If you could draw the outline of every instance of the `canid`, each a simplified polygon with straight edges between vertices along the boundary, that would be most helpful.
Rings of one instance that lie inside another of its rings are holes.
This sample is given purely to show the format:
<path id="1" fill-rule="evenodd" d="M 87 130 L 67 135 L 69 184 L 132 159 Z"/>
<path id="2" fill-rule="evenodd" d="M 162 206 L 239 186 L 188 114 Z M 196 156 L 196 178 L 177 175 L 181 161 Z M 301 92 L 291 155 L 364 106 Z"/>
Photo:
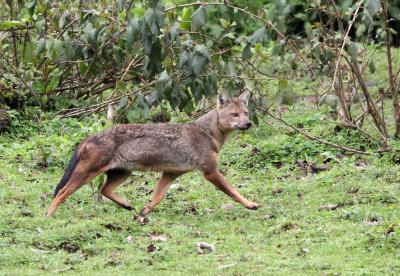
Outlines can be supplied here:
<path id="1" fill-rule="evenodd" d="M 74 153 L 67 169 L 55 190 L 55 198 L 47 213 L 48 217 L 52 216 L 56 209 L 66 198 L 99 174 L 104 173 L 108 176 L 104 185 L 100 187 L 100 193 L 124 208 L 132 210 L 133 206 L 115 194 L 114 189 L 129 177 L 133 170 L 144 171 L 161 171 L 162 173 L 156 188 L 149 203 L 141 211 L 141 215 L 145 216 L 161 201 L 175 178 L 190 171 L 197 170 L 203 173 L 204 177 L 218 188 L 231 197 L 235 201 L 239 202 L 249 209 L 258 209 L 261 205 L 249 201 L 230 185 L 217 169 L 218 153 L 230 133 L 236 129 L 245 130 L 250 127 L 248 108 L 249 91 L 243 93 L 237 98 L 231 100 L 225 93 L 219 93 L 217 100 L 217 107 L 194 122 L 186 124 L 134 124 L 118 125 L 102 131 L 87 138 L 79 144 Z"/>

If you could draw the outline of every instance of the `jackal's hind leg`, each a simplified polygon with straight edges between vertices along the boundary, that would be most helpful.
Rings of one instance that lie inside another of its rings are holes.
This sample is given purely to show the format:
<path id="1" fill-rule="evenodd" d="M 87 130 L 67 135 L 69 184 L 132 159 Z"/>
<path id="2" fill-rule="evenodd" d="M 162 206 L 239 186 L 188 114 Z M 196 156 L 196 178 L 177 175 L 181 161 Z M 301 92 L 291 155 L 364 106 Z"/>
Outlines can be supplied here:
<path id="1" fill-rule="evenodd" d="M 131 204 L 119 197 L 115 194 L 114 190 L 117 186 L 121 184 L 131 175 L 131 171 L 119 169 L 114 169 L 106 172 L 107 175 L 107 179 L 105 183 L 100 189 L 100 193 L 109 199 L 113 201 L 122 207 L 128 210 L 133 210 L 134 208 Z"/>
<path id="2" fill-rule="evenodd" d="M 246 208 L 256 210 L 262 205 L 252 202 L 249 201 L 244 197 L 235 189 L 231 186 L 218 170 L 215 170 L 211 172 L 203 172 L 204 177 L 210 182 L 216 186 L 219 189 L 231 197 L 234 201 L 239 202 L 246 207 Z"/>
<path id="3" fill-rule="evenodd" d="M 101 173 L 103 172 L 101 171 L 93 172 L 89 173 L 85 171 L 80 171 L 81 168 L 77 167 L 77 168 L 73 173 L 70 179 L 66 185 L 57 194 L 48 210 L 47 214 L 45 215 L 48 217 L 52 216 L 60 204 L 69 196 L 81 187 L 83 186 L 90 181 L 95 177 Z"/>
<path id="4" fill-rule="evenodd" d="M 171 185 L 173 180 L 182 174 L 179 174 L 163 172 L 160 178 L 156 188 L 153 194 L 150 202 L 141 210 L 140 215 L 144 216 L 148 214 L 155 206 L 161 202 L 165 195 L 168 189 Z"/>

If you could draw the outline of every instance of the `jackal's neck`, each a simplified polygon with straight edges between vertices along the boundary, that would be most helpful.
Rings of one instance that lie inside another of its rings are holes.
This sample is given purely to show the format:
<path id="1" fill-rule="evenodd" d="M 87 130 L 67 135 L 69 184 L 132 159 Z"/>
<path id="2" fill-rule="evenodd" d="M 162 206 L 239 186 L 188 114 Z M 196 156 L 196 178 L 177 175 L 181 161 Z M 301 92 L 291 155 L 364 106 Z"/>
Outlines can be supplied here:
<path id="1" fill-rule="evenodd" d="M 213 141 L 218 151 L 220 150 L 231 132 L 233 131 L 229 130 L 226 130 L 222 128 L 218 121 L 218 114 L 217 109 L 214 109 L 209 112 L 198 119 L 195 123 L 202 127 L 211 138 Z"/>

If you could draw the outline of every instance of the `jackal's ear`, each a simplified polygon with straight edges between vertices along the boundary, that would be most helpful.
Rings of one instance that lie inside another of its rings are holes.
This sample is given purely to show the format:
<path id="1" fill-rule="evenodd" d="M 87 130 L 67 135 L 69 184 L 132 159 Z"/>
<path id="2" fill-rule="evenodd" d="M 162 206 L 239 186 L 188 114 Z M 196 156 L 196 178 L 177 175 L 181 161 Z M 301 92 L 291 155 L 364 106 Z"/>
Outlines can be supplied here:
<path id="1" fill-rule="evenodd" d="M 242 101 L 247 107 L 248 105 L 248 104 L 250 96 L 250 92 L 251 91 L 247 90 L 241 94 L 238 99 Z"/>
<path id="2" fill-rule="evenodd" d="M 217 103 L 217 108 L 220 108 L 226 106 L 230 101 L 230 99 L 227 93 L 226 95 L 226 92 L 221 92 L 218 94 Z"/>

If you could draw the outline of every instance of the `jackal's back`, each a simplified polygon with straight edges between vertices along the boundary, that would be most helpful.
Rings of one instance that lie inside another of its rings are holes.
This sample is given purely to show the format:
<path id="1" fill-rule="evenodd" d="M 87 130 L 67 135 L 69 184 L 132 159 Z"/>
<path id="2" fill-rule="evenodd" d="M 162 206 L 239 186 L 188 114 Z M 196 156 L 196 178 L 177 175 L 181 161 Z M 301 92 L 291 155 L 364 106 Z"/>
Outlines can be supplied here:
<path id="1" fill-rule="evenodd" d="M 96 154 L 100 163 L 104 166 L 107 162 L 111 169 L 121 169 L 147 171 L 162 171 L 185 172 L 197 169 L 201 169 L 207 161 L 212 151 L 215 151 L 215 145 L 205 130 L 195 123 L 185 124 L 131 124 L 115 126 L 93 135 L 83 141 L 79 147 L 79 155 L 82 156 L 86 154 Z"/>

